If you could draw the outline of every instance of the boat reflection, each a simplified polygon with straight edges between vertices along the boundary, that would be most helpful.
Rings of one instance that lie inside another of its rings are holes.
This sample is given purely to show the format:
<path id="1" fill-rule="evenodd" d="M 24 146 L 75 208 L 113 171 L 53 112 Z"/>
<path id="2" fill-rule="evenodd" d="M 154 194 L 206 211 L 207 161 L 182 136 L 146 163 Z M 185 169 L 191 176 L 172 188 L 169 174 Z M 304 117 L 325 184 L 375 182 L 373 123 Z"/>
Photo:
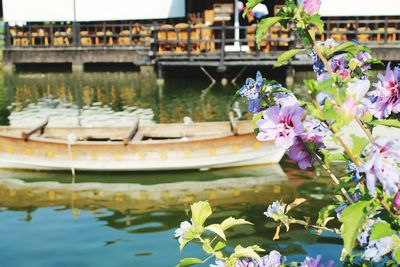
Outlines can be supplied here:
<path id="1" fill-rule="evenodd" d="M 78 176 L 74 182 L 64 183 L 72 177 L 66 173 L 55 174 L 41 173 L 34 174 L 17 172 L 5 172 L 0 181 L 0 206 L 4 207 L 21 209 L 31 207 L 35 208 L 53 206 L 63 206 L 67 208 L 89 210 L 104 208 L 115 211 L 134 213 L 146 213 L 157 210 L 180 209 L 200 200 L 209 200 L 213 206 L 220 206 L 249 203 L 254 204 L 264 204 L 279 198 L 292 198 L 294 193 L 287 181 L 287 177 L 279 165 L 268 165 L 264 166 L 239 168 L 206 172 L 183 172 L 154 174 L 146 173 L 132 175 L 128 174 L 111 177 L 107 175 L 99 178 L 99 174 L 87 174 L 83 176 Z M 27 178 L 33 175 L 32 179 Z M 158 183 L 154 183 L 157 179 Z"/>

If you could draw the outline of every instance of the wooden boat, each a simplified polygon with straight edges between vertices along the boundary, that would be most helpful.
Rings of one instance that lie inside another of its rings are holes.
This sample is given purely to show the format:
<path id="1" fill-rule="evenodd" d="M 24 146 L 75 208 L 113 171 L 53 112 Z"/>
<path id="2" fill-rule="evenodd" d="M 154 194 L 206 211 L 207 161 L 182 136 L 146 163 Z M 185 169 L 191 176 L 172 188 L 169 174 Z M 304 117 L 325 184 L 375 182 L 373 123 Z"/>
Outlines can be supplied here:
<path id="1" fill-rule="evenodd" d="M 273 143 L 256 141 L 250 121 L 234 121 L 230 122 L 212 122 L 184 124 L 163 124 L 141 125 L 137 122 L 132 128 L 126 127 L 46 127 L 47 122 L 33 130 L 27 128 L 4 126 L 0 127 L 0 168 L 47 170 L 110 171 L 146 171 L 192 169 L 207 169 L 258 164 L 275 163 L 279 162 L 285 152 L 275 147 Z"/>

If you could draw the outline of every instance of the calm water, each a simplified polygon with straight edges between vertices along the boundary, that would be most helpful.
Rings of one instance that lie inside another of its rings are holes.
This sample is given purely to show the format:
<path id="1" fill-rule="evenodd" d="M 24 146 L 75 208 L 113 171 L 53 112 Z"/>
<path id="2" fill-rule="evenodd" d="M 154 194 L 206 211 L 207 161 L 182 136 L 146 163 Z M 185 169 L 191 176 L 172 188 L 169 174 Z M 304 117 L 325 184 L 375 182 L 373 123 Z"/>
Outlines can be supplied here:
<path id="1" fill-rule="evenodd" d="M 231 242 L 230 250 L 237 244 L 247 245 L 258 244 L 267 250 L 278 249 L 292 260 L 301 260 L 306 255 L 322 254 L 326 257 L 337 260 L 340 255 L 341 240 L 337 236 L 329 234 L 318 236 L 301 227 L 293 227 L 289 233 L 282 233 L 280 241 L 272 241 L 276 224 L 262 215 L 268 204 L 277 199 L 289 202 L 299 196 L 309 200 L 293 212 L 296 217 L 315 216 L 315 211 L 327 203 L 333 188 L 328 178 L 320 174 L 320 170 L 301 171 L 291 162 L 284 160 L 280 165 L 251 167 L 201 172 L 193 172 L 118 174 L 79 174 L 74 181 L 69 173 L 22 172 L 0 171 L 0 258 L 1 266 L 13 267 L 80 266 L 174 266 L 179 259 L 186 256 L 203 257 L 199 245 L 189 245 L 180 256 L 177 242 L 172 235 L 182 220 L 187 220 L 190 203 L 209 198 L 215 212 L 208 222 L 217 223 L 229 216 L 241 217 L 253 222 L 256 226 L 239 226 L 228 232 L 228 238 Z M 69 123 L 91 123 L 95 121 L 89 111 L 102 112 L 101 121 L 108 125 L 109 121 L 104 114 L 108 114 L 115 121 L 118 116 L 120 123 L 129 122 L 129 113 L 138 112 L 150 122 L 180 122 L 187 115 L 195 121 L 226 120 L 230 100 L 236 88 L 232 86 L 207 88 L 209 81 L 168 81 L 164 87 L 157 87 L 152 73 L 86 73 L 81 75 L 60 73 L 42 74 L 28 74 L 6 75 L 0 92 L 0 119 L 2 124 L 26 123 L 29 118 L 39 120 L 46 115 L 43 110 L 55 117 L 53 123 L 60 120 Z M 245 117 L 243 103 L 235 109 Z M 55 181 L 50 184 L 43 181 Z M 66 110 L 71 110 L 66 117 Z"/>

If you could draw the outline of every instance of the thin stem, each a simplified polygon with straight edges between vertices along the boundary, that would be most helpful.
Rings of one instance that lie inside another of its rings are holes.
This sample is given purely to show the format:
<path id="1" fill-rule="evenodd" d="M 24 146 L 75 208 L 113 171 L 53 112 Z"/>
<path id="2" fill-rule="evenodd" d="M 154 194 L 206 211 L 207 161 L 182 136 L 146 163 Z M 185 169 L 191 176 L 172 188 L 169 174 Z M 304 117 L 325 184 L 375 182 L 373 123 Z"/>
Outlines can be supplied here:
<path id="1" fill-rule="evenodd" d="M 371 132 L 367 127 L 361 120 L 361 119 L 356 116 L 355 119 L 358 124 L 367 136 L 370 141 L 370 142 L 374 142 L 374 139 Z"/>
<path id="2" fill-rule="evenodd" d="M 318 162 L 323 168 L 330 176 L 334 182 L 338 185 L 340 184 L 339 180 L 333 173 L 330 169 L 323 161 L 316 152 L 309 148 L 307 144 L 306 144 L 299 138 L 298 138 L 303 144 L 306 149 Z M 353 201 L 350 196 L 344 188 L 340 188 L 342 193 L 346 198 L 349 202 L 349 203 L 353 203 Z"/>
<path id="3" fill-rule="evenodd" d="M 207 261 L 211 258 L 215 256 L 216 255 L 212 254 L 211 255 L 207 257 L 207 258 L 202 261 L 202 263 L 206 262 Z"/>
<path id="4" fill-rule="evenodd" d="M 294 220 L 291 222 L 302 225 L 308 228 L 312 227 L 313 228 L 321 230 L 323 230 L 335 233 L 340 233 L 337 230 L 328 228 L 327 227 L 319 226 L 307 223 L 307 222 L 300 220 Z"/>
<path id="5" fill-rule="evenodd" d="M 392 212 L 390 207 L 388 203 L 383 199 L 380 199 L 378 196 L 377 198 L 382 205 L 396 221 L 398 217 Z"/>
<path id="6" fill-rule="evenodd" d="M 332 129 L 332 131 L 339 142 L 344 149 L 346 153 L 350 159 L 354 164 L 358 166 L 360 163 L 358 159 L 354 156 L 350 148 L 346 145 L 344 141 L 338 132 L 334 132 Z"/>

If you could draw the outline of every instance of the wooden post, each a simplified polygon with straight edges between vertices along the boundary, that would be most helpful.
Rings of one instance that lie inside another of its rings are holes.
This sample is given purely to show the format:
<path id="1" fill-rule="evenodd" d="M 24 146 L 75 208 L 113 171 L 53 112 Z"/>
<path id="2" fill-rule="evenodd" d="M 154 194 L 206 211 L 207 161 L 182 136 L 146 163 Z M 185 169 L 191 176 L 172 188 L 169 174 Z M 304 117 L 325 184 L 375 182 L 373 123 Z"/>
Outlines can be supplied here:
<path id="1" fill-rule="evenodd" d="M 234 113 L 231 111 L 230 110 L 228 114 L 231 127 L 231 130 L 232 132 L 235 136 L 238 135 L 237 123 L 234 117 Z"/>
<path id="2" fill-rule="evenodd" d="M 189 59 L 191 55 L 191 28 L 190 24 L 188 24 L 187 33 L 188 33 L 187 48 L 188 51 L 187 52 Z"/>
<path id="3" fill-rule="evenodd" d="M 129 143 L 133 138 L 137 132 L 139 127 L 139 121 L 140 121 L 139 117 L 137 117 L 134 124 L 129 130 L 127 135 L 128 136 L 123 139 L 123 143 L 125 146 L 129 144 Z"/>
<path id="4" fill-rule="evenodd" d="M 27 133 L 23 132 L 21 133 L 21 137 L 25 140 L 23 141 L 28 141 L 29 137 L 33 134 L 38 131 L 40 131 L 40 135 L 42 135 L 44 132 L 46 125 L 47 127 L 48 122 L 48 118 L 46 118 L 44 122 L 39 125 L 38 126 Z"/>
<path id="5" fill-rule="evenodd" d="M 78 47 L 80 44 L 80 29 L 79 24 L 78 22 L 74 22 L 72 23 L 73 35 L 73 46 Z"/>
<path id="6" fill-rule="evenodd" d="M 220 62 L 220 66 L 221 68 L 224 64 L 225 51 L 226 35 L 225 21 L 222 21 L 221 36 L 221 43 Z"/>
<path id="7" fill-rule="evenodd" d="M 384 43 L 387 44 L 388 40 L 388 19 L 389 18 L 385 17 L 385 22 L 384 26 L 385 24 L 384 28 L 385 26 L 384 39 Z"/>
<path id="8" fill-rule="evenodd" d="M 4 25 L 5 35 L 5 47 L 7 48 L 11 47 L 11 37 L 9 23 L 7 22 L 6 21 Z"/>

